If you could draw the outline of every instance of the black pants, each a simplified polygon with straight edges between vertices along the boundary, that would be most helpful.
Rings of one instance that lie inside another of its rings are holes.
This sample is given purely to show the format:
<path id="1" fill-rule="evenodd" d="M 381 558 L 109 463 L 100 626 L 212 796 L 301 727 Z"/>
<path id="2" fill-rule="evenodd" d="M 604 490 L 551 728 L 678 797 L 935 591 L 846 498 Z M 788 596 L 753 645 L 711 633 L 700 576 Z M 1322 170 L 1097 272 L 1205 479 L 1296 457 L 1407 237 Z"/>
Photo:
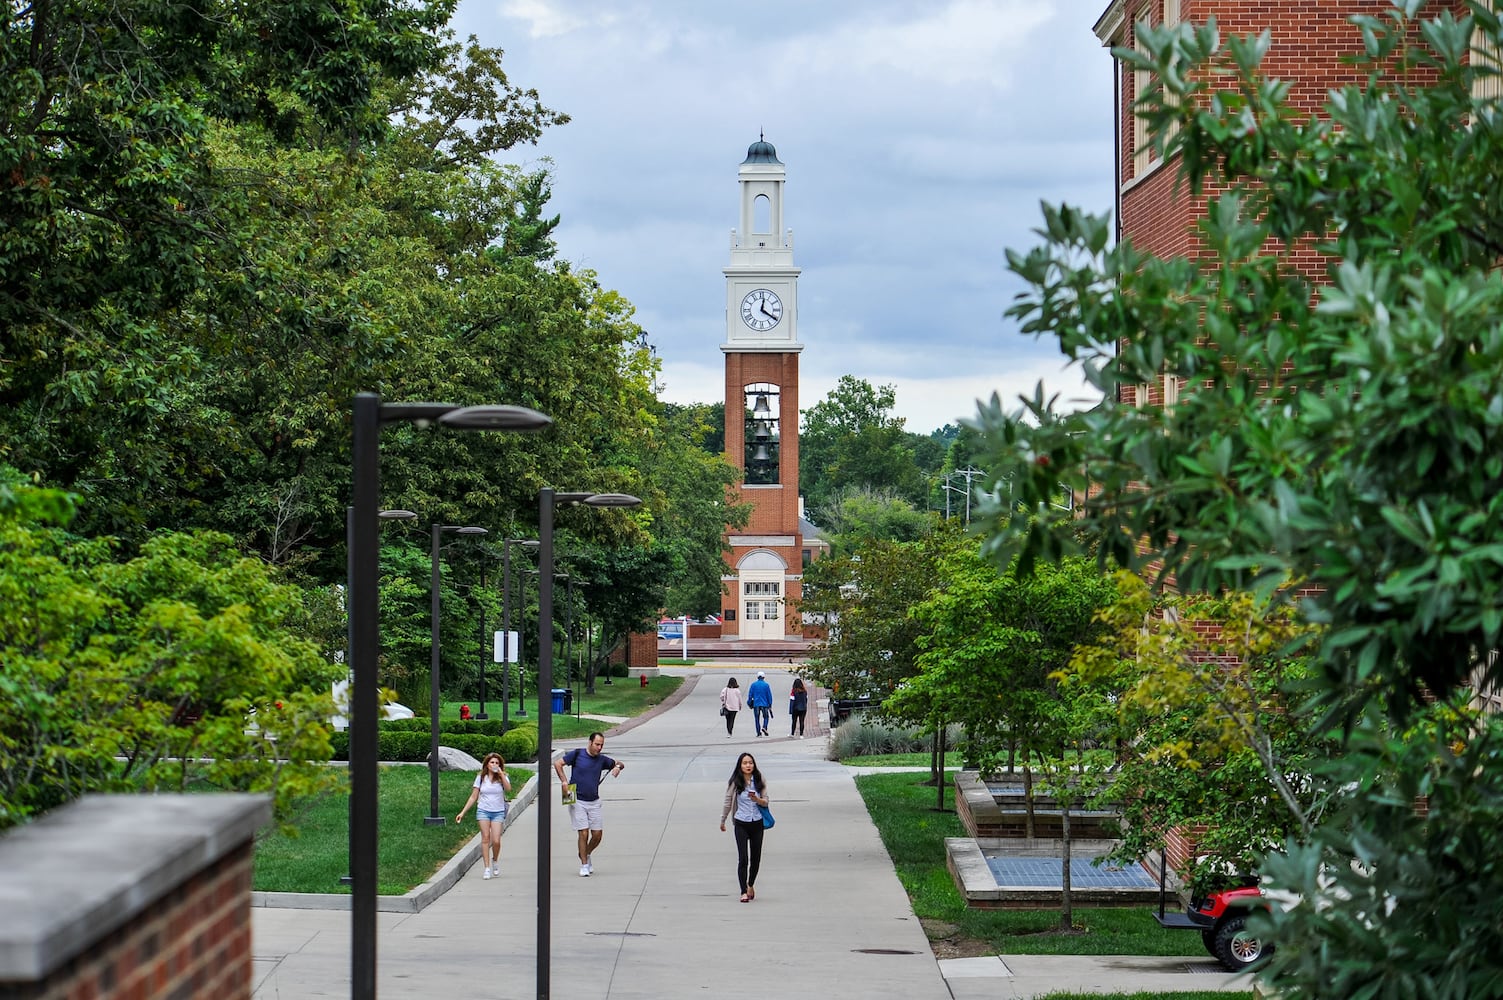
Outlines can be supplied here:
<path id="1" fill-rule="evenodd" d="M 737 819 L 733 821 L 738 854 L 738 867 L 737 872 L 741 891 L 744 895 L 748 888 L 754 886 L 760 865 L 764 828 L 761 820 L 747 821 Z"/>
<path id="2" fill-rule="evenodd" d="M 790 711 L 791 725 L 790 735 L 801 734 L 804 732 L 805 717 L 807 713 L 807 709 L 795 710 Z"/>
<path id="3" fill-rule="evenodd" d="M 727 710 L 724 715 L 725 722 L 728 735 L 733 733 L 737 711 Z"/>

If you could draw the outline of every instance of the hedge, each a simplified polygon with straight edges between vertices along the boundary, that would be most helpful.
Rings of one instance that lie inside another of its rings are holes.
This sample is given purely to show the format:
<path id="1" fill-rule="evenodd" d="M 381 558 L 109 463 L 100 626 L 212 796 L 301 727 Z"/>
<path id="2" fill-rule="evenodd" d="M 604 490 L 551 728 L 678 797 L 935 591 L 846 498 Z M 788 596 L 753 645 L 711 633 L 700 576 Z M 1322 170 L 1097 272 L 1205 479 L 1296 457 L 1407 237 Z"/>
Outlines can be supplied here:
<path id="1" fill-rule="evenodd" d="M 448 733 L 480 734 L 499 737 L 503 734 L 502 721 L 498 719 L 476 720 L 446 720 L 441 722 L 441 732 Z M 382 720 L 378 722 L 379 730 L 387 732 L 430 732 L 430 721 L 427 716 L 411 718 Z M 509 728 L 514 729 L 524 724 L 509 720 Z"/>
<path id="2" fill-rule="evenodd" d="M 515 727 L 503 736 L 498 736 L 448 729 L 440 733 L 440 744 L 462 751 L 478 759 L 491 752 L 499 752 L 508 763 L 535 759 L 538 751 L 538 734 L 534 723 Z M 418 762 L 427 760 L 431 747 L 431 735 L 425 726 L 422 732 L 384 729 L 378 733 L 378 759 L 385 761 Z M 348 760 L 349 732 L 336 732 L 330 735 L 334 760 Z M 415 720 L 390 720 L 396 722 L 411 722 Z"/>

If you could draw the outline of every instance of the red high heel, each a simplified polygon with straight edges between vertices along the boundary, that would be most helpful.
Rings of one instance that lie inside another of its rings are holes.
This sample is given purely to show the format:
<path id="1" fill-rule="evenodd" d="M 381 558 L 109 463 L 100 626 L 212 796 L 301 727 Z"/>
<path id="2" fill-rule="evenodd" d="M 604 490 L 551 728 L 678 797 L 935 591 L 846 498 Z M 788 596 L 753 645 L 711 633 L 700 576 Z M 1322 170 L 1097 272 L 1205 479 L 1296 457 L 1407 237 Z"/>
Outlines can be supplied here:
<path id="1" fill-rule="evenodd" d="M 747 890 L 746 895 L 747 901 L 751 901 L 755 899 L 755 892 L 754 888 L 749 886 Z"/>

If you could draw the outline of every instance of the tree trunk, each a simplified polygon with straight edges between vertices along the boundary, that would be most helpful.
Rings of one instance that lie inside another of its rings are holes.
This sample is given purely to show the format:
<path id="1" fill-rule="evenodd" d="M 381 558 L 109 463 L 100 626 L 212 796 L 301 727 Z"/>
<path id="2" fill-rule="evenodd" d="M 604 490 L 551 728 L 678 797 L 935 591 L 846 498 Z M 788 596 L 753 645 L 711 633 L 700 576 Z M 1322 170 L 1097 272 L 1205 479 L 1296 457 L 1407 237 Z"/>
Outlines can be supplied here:
<path id="1" fill-rule="evenodd" d="M 1023 771 L 1025 806 L 1025 837 L 1030 840 L 1034 838 L 1035 822 L 1034 807 L 1033 778 L 1030 763 L 1025 755 Z"/>
<path id="2" fill-rule="evenodd" d="M 944 762 L 947 748 L 945 738 L 945 727 L 941 723 L 935 735 L 935 740 L 937 751 L 934 763 L 934 777 L 937 790 L 937 810 L 943 811 L 945 807 L 944 802 L 945 776 Z"/>

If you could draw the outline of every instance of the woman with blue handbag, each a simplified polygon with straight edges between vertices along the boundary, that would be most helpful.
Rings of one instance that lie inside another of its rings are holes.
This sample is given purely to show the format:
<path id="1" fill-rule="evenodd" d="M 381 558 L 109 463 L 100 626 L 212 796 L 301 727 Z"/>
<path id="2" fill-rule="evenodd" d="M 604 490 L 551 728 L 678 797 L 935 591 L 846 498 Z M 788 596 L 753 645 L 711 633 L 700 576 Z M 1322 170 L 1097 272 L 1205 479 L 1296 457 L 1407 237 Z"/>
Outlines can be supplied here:
<path id="1" fill-rule="evenodd" d="M 743 752 L 739 757 L 727 786 L 720 825 L 722 833 L 726 828 L 726 820 L 734 810 L 733 822 L 738 855 L 738 876 L 741 892 L 740 901 L 746 903 L 755 899 L 754 885 L 759 870 L 764 830 L 771 825 L 766 784 L 752 754 Z"/>

